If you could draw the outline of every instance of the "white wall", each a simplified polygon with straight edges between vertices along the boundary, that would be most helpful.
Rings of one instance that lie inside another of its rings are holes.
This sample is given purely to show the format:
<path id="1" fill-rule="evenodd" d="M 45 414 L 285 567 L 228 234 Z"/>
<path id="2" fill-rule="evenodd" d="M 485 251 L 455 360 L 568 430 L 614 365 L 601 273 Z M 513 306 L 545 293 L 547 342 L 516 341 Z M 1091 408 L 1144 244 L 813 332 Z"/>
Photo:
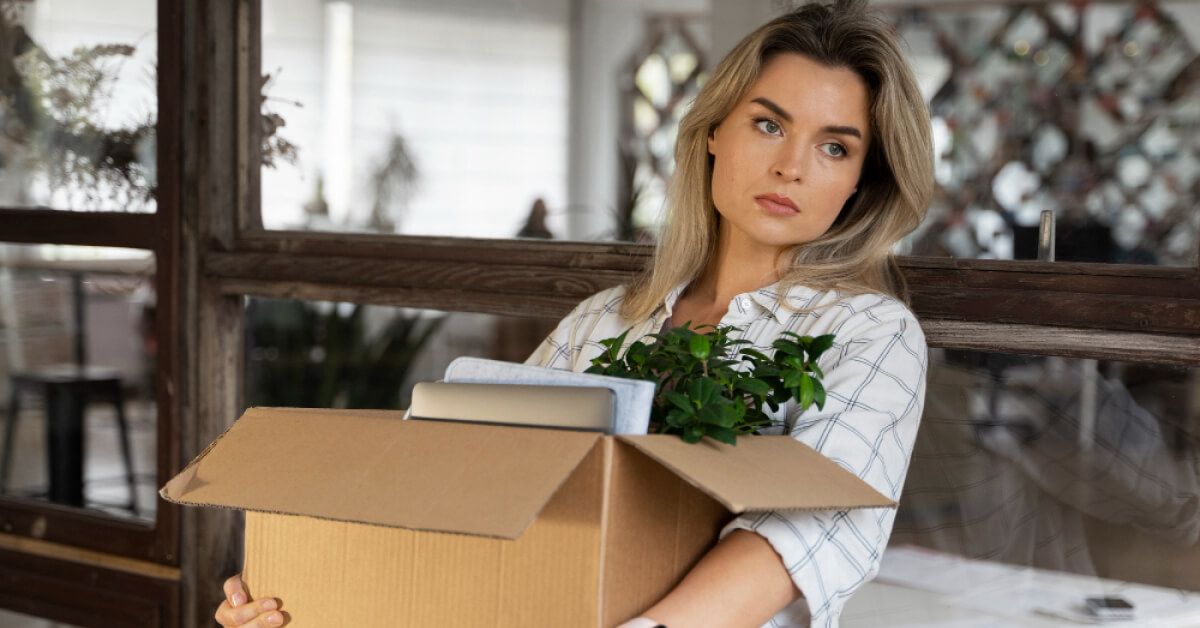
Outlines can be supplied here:
<path id="1" fill-rule="evenodd" d="M 302 147 L 298 167 L 284 166 L 263 174 L 264 220 L 268 227 L 283 227 L 303 220 L 301 207 L 312 198 L 318 174 L 334 159 L 351 171 L 350 222 L 363 224 L 374 196 L 367 184 L 371 169 L 382 157 L 393 130 L 405 136 L 420 172 L 417 194 L 399 225 L 402 233 L 504 237 L 515 234 L 535 199 L 542 196 L 552 208 L 564 207 L 566 196 L 567 43 L 566 0 L 548 0 L 496 3 L 462 0 L 447 4 L 424 1 L 353 3 L 353 42 L 349 100 L 352 119 L 345 138 L 334 134 L 334 147 L 323 134 L 329 100 L 323 92 L 325 81 L 345 79 L 323 76 L 324 3 L 314 0 L 269 0 L 265 3 L 263 69 L 283 68 L 271 95 L 304 102 L 302 110 L 281 103 L 277 108 L 289 122 L 282 134 Z M 556 218 L 559 233 L 563 229 L 561 212 Z"/>
<path id="2" fill-rule="evenodd" d="M 572 100 L 569 193 L 570 197 L 568 234 L 571 239 L 588 240 L 611 236 L 618 199 L 619 166 L 618 145 L 620 122 L 620 88 L 621 72 L 645 36 L 645 17 L 652 12 L 707 13 L 710 0 L 577 0 L 577 12 L 572 25 L 574 56 L 577 60 L 570 75 Z"/>

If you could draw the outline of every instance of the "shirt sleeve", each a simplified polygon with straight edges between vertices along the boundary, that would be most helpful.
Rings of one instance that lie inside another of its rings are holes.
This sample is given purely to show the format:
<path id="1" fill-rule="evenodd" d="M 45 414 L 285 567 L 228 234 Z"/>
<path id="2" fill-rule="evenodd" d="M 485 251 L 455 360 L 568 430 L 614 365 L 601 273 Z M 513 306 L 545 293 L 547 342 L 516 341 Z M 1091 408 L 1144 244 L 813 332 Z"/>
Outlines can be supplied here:
<path id="1" fill-rule="evenodd" d="M 791 435 L 853 473 L 890 498 L 898 501 L 908 467 L 924 402 L 927 351 L 924 336 L 915 318 L 902 306 L 894 303 L 886 314 L 868 309 L 855 315 L 836 331 L 834 345 L 821 360 L 827 397 L 823 410 L 814 406 L 800 414 L 793 408 L 787 415 Z M 878 572 L 880 559 L 890 534 L 895 514 L 895 508 L 867 508 L 841 511 L 781 511 L 744 514 L 723 529 L 723 536 L 738 528 L 753 531 L 766 539 L 778 554 L 803 597 L 780 614 L 798 618 L 810 614 L 812 626 L 836 626 L 845 603 L 851 594 Z"/>
<path id="2" fill-rule="evenodd" d="M 615 307 L 619 307 L 620 300 L 614 301 L 608 298 L 612 290 L 606 290 L 598 293 L 582 301 L 565 317 L 558 324 L 526 360 L 524 364 L 564 370 L 580 370 L 590 365 L 578 366 L 577 361 L 584 344 L 588 339 L 589 329 L 599 316 L 611 313 Z"/>

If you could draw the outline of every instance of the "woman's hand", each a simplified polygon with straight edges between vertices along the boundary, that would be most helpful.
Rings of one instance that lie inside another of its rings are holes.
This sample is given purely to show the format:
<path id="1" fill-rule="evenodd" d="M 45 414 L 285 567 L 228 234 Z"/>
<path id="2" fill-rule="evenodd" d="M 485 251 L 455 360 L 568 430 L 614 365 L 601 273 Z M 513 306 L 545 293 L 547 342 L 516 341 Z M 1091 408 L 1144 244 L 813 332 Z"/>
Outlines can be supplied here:
<path id="1" fill-rule="evenodd" d="M 280 604 L 278 599 L 266 598 L 251 601 L 238 574 L 226 579 L 223 585 L 225 598 L 215 613 L 216 622 L 226 628 L 238 627 L 249 628 L 273 628 L 283 625 L 285 618 L 282 612 L 278 611 Z"/>

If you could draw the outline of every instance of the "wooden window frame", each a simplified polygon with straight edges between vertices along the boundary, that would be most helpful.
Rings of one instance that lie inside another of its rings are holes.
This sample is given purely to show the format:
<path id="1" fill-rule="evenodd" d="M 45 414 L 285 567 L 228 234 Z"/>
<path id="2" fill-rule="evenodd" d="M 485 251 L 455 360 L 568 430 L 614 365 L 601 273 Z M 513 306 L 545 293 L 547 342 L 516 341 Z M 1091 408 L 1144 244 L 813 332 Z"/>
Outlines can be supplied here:
<path id="1" fill-rule="evenodd" d="M 205 43 L 195 62 L 197 90 L 188 103 L 198 117 L 189 123 L 189 153 L 195 153 L 184 210 L 182 270 L 188 380 L 193 383 L 183 448 L 189 457 L 223 432 L 241 412 L 245 298 L 250 297 L 340 301 L 517 316 L 560 318 L 585 296 L 632 278 L 650 259 L 651 247 L 626 243 L 507 240 L 326 233 L 264 230 L 260 214 L 259 161 L 260 0 L 223 0 L 207 5 L 196 38 Z M 900 260 L 912 294 L 912 303 L 932 347 L 1200 366 L 1200 269 L 1101 264 L 1014 262 L 911 257 Z M 183 552 L 192 558 L 183 565 L 185 618 L 191 626 L 206 623 L 220 598 L 219 582 L 237 569 L 240 526 L 236 513 L 201 508 L 188 514 L 193 523 Z"/>
<path id="2" fill-rule="evenodd" d="M 153 522 L 127 520 L 37 500 L 0 496 L 0 606 L 22 612 L 85 625 L 138 626 L 176 626 L 180 624 L 180 566 L 181 509 L 160 503 Z M 155 259 L 157 365 L 154 380 L 156 404 L 156 482 L 163 485 L 180 464 L 181 404 L 180 283 L 181 218 L 185 86 L 182 69 L 187 38 L 184 5 L 170 0 L 156 1 L 158 64 L 158 114 L 156 130 L 158 186 L 154 213 L 99 212 L 0 207 L 0 240 L 7 243 L 73 245 L 139 249 L 153 252 Z"/>
<path id="3" fill-rule="evenodd" d="M 152 251 L 156 261 L 155 285 L 157 293 L 156 337 L 159 341 L 159 361 L 155 375 L 157 411 L 156 464 L 160 483 L 178 462 L 177 393 L 178 389 L 177 302 L 178 283 L 173 275 L 177 270 L 179 209 L 182 172 L 180 167 L 182 82 L 180 72 L 158 72 L 157 160 L 158 184 L 155 213 L 94 212 L 0 207 L 0 241 L 11 243 L 77 245 L 140 249 Z M 153 524 L 128 521 L 34 500 L 0 497 L 0 529 L 7 534 L 25 536 L 165 564 L 178 564 L 179 523 L 177 509 L 159 509 Z M 181 6 L 170 0 L 157 0 L 158 22 L 157 40 L 160 67 L 179 68 L 183 27 Z"/>

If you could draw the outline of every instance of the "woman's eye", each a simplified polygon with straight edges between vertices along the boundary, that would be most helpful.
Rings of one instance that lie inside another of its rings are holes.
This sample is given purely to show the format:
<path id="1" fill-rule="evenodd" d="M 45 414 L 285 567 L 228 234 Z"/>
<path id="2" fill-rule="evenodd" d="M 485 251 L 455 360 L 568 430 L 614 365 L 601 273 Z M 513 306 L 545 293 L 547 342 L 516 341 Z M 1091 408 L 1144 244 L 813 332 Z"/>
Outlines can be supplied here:
<path id="1" fill-rule="evenodd" d="M 822 149 L 829 155 L 833 157 L 843 157 L 847 155 L 848 151 L 843 145 L 835 143 L 822 144 Z"/>
<path id="2" fill-rule="evenodd" d="M 777 135 L 781 132 L 781 128 L 775 121 L 768 119 L 760 119 L 755 121 L 755 123 L 759 130 L 770 135 Z"/>

